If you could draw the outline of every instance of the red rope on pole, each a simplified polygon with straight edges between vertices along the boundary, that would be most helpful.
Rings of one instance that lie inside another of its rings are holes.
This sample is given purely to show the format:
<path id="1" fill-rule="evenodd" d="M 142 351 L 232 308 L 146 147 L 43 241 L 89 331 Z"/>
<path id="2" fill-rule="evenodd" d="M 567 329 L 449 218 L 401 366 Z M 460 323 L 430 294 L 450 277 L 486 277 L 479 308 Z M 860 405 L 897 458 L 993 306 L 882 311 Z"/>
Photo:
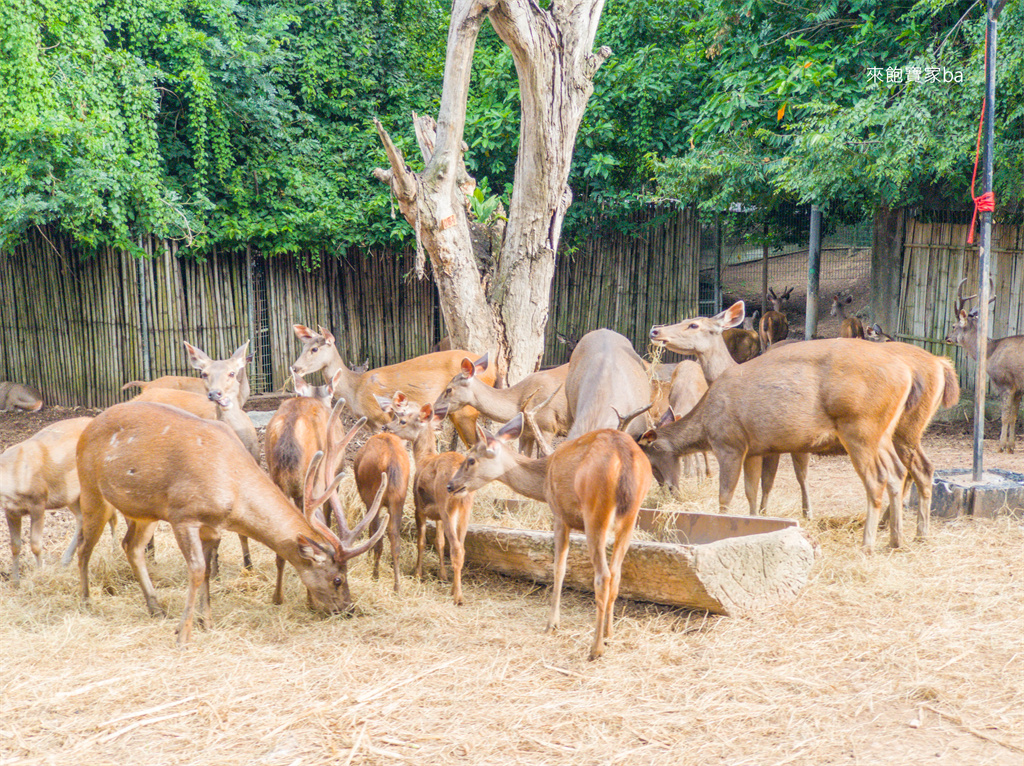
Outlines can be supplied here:
<path id="1" fill-rule="evenodd" d="M 976 220 L 978 212 L 994 212 L 996 205 L 994 192 L 988 192 L 978 196 L 974 196 L 977 169 L 980 153 L 980 145 L 982 130 L 985 114 L 985 102 L 983 97 L 981 114 L 979 121 L 976 146 L 976 154 L 972 177 L 971 196 L 975 206 L 967 244 L 973 244 Z M 988 31 L 986 27 L 986 43 L 985 47 L 987 63 L 987 41 Z"/>

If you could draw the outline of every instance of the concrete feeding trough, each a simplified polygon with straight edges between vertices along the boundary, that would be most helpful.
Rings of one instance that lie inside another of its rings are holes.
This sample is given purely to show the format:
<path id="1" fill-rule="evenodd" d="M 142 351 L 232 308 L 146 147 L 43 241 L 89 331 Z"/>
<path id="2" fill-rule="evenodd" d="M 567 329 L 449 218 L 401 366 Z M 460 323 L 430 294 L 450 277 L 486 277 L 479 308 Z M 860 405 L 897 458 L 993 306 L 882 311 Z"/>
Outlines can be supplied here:
<path id="1" fill-rule="evenodd" d="M 636 528 L 655 533 L 667 542 L 651 542 L 634 539 L 623 563 L 620 596 L 631 599 L 691 608 L 734 617 L 793 601 L 807 583 L 816 550 L 793 519 L 688 513 L 641 509 Z M 470 525 L 466 537 L 466 562 L 503 574 L 542 583 L 553 582 L 553 534 L 549 532 Z M 593 592 L 593 571 L 583 534 L 570 536 L 570 549 L 565 584 L 575 589 Z"/>
<path id="2" fill-rule="evenodd" d="M 969 469 L 936 470 L 934 479 L 931 512 L 932 516 L 948 519 L 970 516 L 982 518 L 994 518 L 1000 515 L 1024 515 L 1024 474 L 1001 469 L 991 469 L 983 472 L 981 482 L 973 482 L 973 472 Z M 914 487 L 909 501 L 911 507 L 916 507 L 917 493 Z"/>

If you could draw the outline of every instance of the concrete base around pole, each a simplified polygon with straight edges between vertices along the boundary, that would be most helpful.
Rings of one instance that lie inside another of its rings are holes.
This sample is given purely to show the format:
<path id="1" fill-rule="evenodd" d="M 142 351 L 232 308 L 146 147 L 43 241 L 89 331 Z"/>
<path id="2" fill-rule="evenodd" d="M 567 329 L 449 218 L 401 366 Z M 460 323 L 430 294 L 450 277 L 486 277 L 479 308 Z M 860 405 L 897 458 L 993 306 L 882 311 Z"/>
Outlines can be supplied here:
<path id="1" fill-rule="evenodd" d="M 985 471 L 980 482 L 973 482 L 971 469 L 949 469 L 935 471 L 931 512 L 933 517 L 951 519 L 967 516 L 982 518 L 993 518 L 1003 515 L 1012 515 L 1024 517 L 1024 474 L 1001 469 L 992 469 Z M 911 507 L 916 507 L 917 493 L 914 487 L 909 502 Z"/>

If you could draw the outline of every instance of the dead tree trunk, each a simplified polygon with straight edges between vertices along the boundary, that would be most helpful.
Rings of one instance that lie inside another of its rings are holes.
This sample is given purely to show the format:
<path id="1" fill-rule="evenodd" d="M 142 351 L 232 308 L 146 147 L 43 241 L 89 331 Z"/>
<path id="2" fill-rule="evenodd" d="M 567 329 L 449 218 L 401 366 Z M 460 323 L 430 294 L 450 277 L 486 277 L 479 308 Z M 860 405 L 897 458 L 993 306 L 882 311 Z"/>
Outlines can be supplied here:
<path id="1" fill-rule="evenodd" d="M 607 48 L 592 52 L 603 0 L 554 1 L 548 10 L 526 0 L 455 0 L 451 14 L 441 106 L 436 126 L 430 117 L 412 117 L 425 168 L 420 174 L 411 170 L 379 121 L 375 123 L 392 167 L 373 171 L 379 180 L 389 183 L 404 216 L 416 232 L 417 246 L 430 260 L 454 348 L 495 351 L 500 374 L 515 382 L 534 370 L 543 350 L 544 329 L 548 318 L 550 286 L 564 215 L 573 197 L 567 183 L 578 128 L 591 92 L 594 73 L 612 52 Z M 521 88 L 521 134 L 508 222 L 498 253 L 490 252 L 491 233 L 473 224 L 467 211 L 467 196 L 475 186 L 463 163 L 465 112 L 475 43 L 485 17 L 512 51 Z"/>

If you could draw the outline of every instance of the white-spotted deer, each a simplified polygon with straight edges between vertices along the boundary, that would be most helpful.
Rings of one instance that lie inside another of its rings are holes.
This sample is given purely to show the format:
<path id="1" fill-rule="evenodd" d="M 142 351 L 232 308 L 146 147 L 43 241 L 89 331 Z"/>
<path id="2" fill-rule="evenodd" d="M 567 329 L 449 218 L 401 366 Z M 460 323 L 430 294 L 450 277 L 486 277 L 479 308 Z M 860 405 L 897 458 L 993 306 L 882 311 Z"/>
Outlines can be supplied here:
<path id="1" fill-rule="evenodd" d="M 853 299 L 852 295 L 843 296 L 841 292 L 833 295 L 830 311 L 830 316 L 841 318 L 840 338 L 865 338 L 865 331 L 862 321 L 856 316 L 847 317 L 845 307 L 852 303 Z"/>
<path id="2" fill-rule="evenodd" d="M 5 412 L 17 409 L 33 412 L 39 411 L 43 406 L 42 394 L 34 388 L 25 384 L 4 381 L 0 383 L 0 412 Z"/>
<path id="3" fill-rule="evenodd" d="M 547 633 L 557 630 L 560 620 L 560 597 L 567 563 L 570 530 L 584 530 L 595 574 L 596 626 L 589 659 L 596 659 L 604 653 L 604 640 L 612 636 L 613 613 L 620 583 L 622 562 L 630 543 L 640 505 L 650 486 L 652 475 L 650 464 L 632 438 L 620 431 L 600 429 L 560 444 L 549 457 L 537 459 L 526 458 L 509 447 L 508 442 L 517 438 L 522 428 L 522 416 L 518 415 L 495 435 L 479 430 L 477 442 L 448 484 L 448 490 L 455 494 L 473 492 L 490 481 L 498 480 L 525 496 L 548 503 L 553 515 L 554 541 L 554 579 Z M 606 549 L 609 534 L 612 538 L 612 556 L 609 564 Z"/>
<path id="4" fill-rule="evenodd" d="M 423 578 L 423 559 L 426 541 L 426 521 L 430 519 L 436 521 L 435 542 L 439 560 L 439 573 L 442 581 L 447 579 L 444 560 L 445 539 L 451 547 L 452 579 L 452 595 L 455 605 L 464 604 L 461 578 L 465 555 L 464 543 L 474 497 L 474 493 L 466 493 L 456 496 L 448 491 L 447 484 L 466 458 L 461 454 L 454 452 L 437 453 L 435 431 L 448 413 L 444 410 L 435 410 L 431 404 L 425 404 L 417 412 L 410 414 L 402 413 L 384 427 L 386 431 L 412 443 L 413 455 L 416 467 L 413 489 L 414 508 L 417 531 L 417 558 L 415 572 L 418 578 Z"/>
<path id="5" fill-rule="evenodd" d="M 339 538 L 324 523 L 317 509 L 326 501 L 336 504 L 337 476 L 317 498 L 318 455 L 306 475 L 302 513 L 254 462 L 225 425 L 198 418 L 172 407 L 147 402 L 130 402 L 109 407 L 89 424 L 79 440 L 77 453 L 83 520 L 83 539 L 79 552 L 82 601 L 89 604 L 88 564 L 94 545 L 115 508 L 135 523 L 125 549 L 151 615 L 164 614 L 148 574 L 143 550 L 158 521 L 169 522 L 185 559 L 189 575 L 188 598 L 177 633 L 179 645 L 190 640 L 198 599 L 201 622 L 210 625 L 209 560 L 222 531 L 233 531 L 267 545 L 295 567 L 315 603 L 329 612 L 349 611 L 352 605 L 347 579 L 347 562 L 378 542 L 373 536 L 358 546 L 353 544 L 379 510 L 379 500 L 356 527 Z"/>
<path id="6" fill-rule="evenodd" d="M 598 329 L 583 336 L 573 350 L 568 367 L 565 389 L 572 425 L 568 433 L 569 439 L 574 439 L 588 432 L 604 428 L 620 427 L 624 420 L 629 433 L 637 436 L 647 428 L 643 419 L 633 420 L 652 406 L 652 384 L 645 363 L 636 353 L 628 339 L 616 332 L 606 329 Z"/>
<path id="7" fill-rule="evenodd" d="M 80 539 L 82 522 L 79 504 L 79 483 L 76 462 L 76 450 L 78 438 L 93 418 L 83 417 L 59 421 L 42 429 L 28 439 L 10 447 L 0 455 L 0 508 L 4 511 L 9 529 L 12 558 L 12 582 L 16 587 L 20 581 L 20 554 L 22 546 L 21 530 L 23 517 L 27 515 L 30 520 L 30 548 L 36 559 L 38 568 L 42 566 L 42 540 L 45 512 L 67 507 L 75 517 L 76 526 L 74 535 L 61 560 L 62 566 L 69 564 Z M 113 535 L 114 524 L 112 519 L 111 530 Z"/>
<path id="8" fill-rule="evenodd" d="M 1016 441 L 1016 423 L 1024 392 L 1024 334 L 994 339 L 985 339 L 986 371 L 996 392 L 1002 398 L 1001 417 L 1001 428 L 998 446 L 1000 452 L 1014 453 Z M 967 280 L 963 278 L 958 286 L 955 313 L 956 322 L 944 342 L 948 344 L 961 346 L 975 362 L 978 358 L 979 338 L 977 323 L 979 310 L 976 308 L 969 312 L 965 309 L 969 302 L 977 298 L 977 294 L 964 297 L 961 291 Z M 990 303 L 995 301 L 994 294 Z"/>
<path id="9" fill-rule="evenodd" d="M 295 385 L 298 396 L 283 401 L 265 429 L 265 453 L 270 478 L 298 508 L 302 509 L 305 487 L 305 474 L 315 455 L 322 452 L 321 472 L 326 478 L 341 472 L 344 453 L 330 448 L 337 443 L 342 433 L 339 418 L 342 400 L 332 410 L 330 403 L 332 396 L 332 383 L 326 384 L 324 393 L 306 384 L 301 376 L 295 376 Z M 285 560 L 278 555 L 276 562 L 277 573 L 273 604 L 283 604 L 283 575 Z M 324 508 L 326 526 L 330 526 L 331 509 Z"/>
<path id="10" fill-rule="evenodd" d="M 474 362 L 468 358 L 463 359 L 460 372 L 454 376 L 434 403 L 434 407 L 453 411 L 464 406 L 471 406 L 492 420 L 506 422 L 532 403 L 538 404 L 550 397 L 550 403 L 535 413 L 533 417 L 542 438 L 549 441 L 556 436 L 565 436 L 571 423 L 565 389 L 569 364 L 531 374 L 518 383 L 503 389 L 496 389 L 482 380 L 480 375 L 488 369 L 488 354 Z M 527 429 L 521 434 L 521 445 L 523 453 L 532 456 L 537 453 L 537 438 Z"/>
<path id="11" fill-rule="evenodd" d="M 372 429 L 377 430 L 391 419 L 391 415 L 382 411 L 376 397 L 390 398 L 397 390 L 405 392 L 410 400 L 418 404 L 433 403 L 453 376 L 460 371 L 462 359 L 472 354 L 462 350 L 451 350 L 428 354 L 403 362 L 367 371 L 361 375 L 354 372 L 345 365 L 338 351 L 333 334 L 321 326 L 318 333 L 303 325 L 295 324 L 293 328 L 297 338 L 303 343 L 303 351 L 291 366 L 291 373 L 305 375 L 323 369 L 325 378 L 333 378 L 338 372 L 342 373 L 334 395 L 345 399 L 356 417 L 366 417 Z M 451 414 L 456 430 L 465 443 L 470 444 L 475 437 L 474 428 L 478 413 L 470 407 Z M 496 380 L 493 371 L 487 370 L 480 377 L 491 386 Z"/>

